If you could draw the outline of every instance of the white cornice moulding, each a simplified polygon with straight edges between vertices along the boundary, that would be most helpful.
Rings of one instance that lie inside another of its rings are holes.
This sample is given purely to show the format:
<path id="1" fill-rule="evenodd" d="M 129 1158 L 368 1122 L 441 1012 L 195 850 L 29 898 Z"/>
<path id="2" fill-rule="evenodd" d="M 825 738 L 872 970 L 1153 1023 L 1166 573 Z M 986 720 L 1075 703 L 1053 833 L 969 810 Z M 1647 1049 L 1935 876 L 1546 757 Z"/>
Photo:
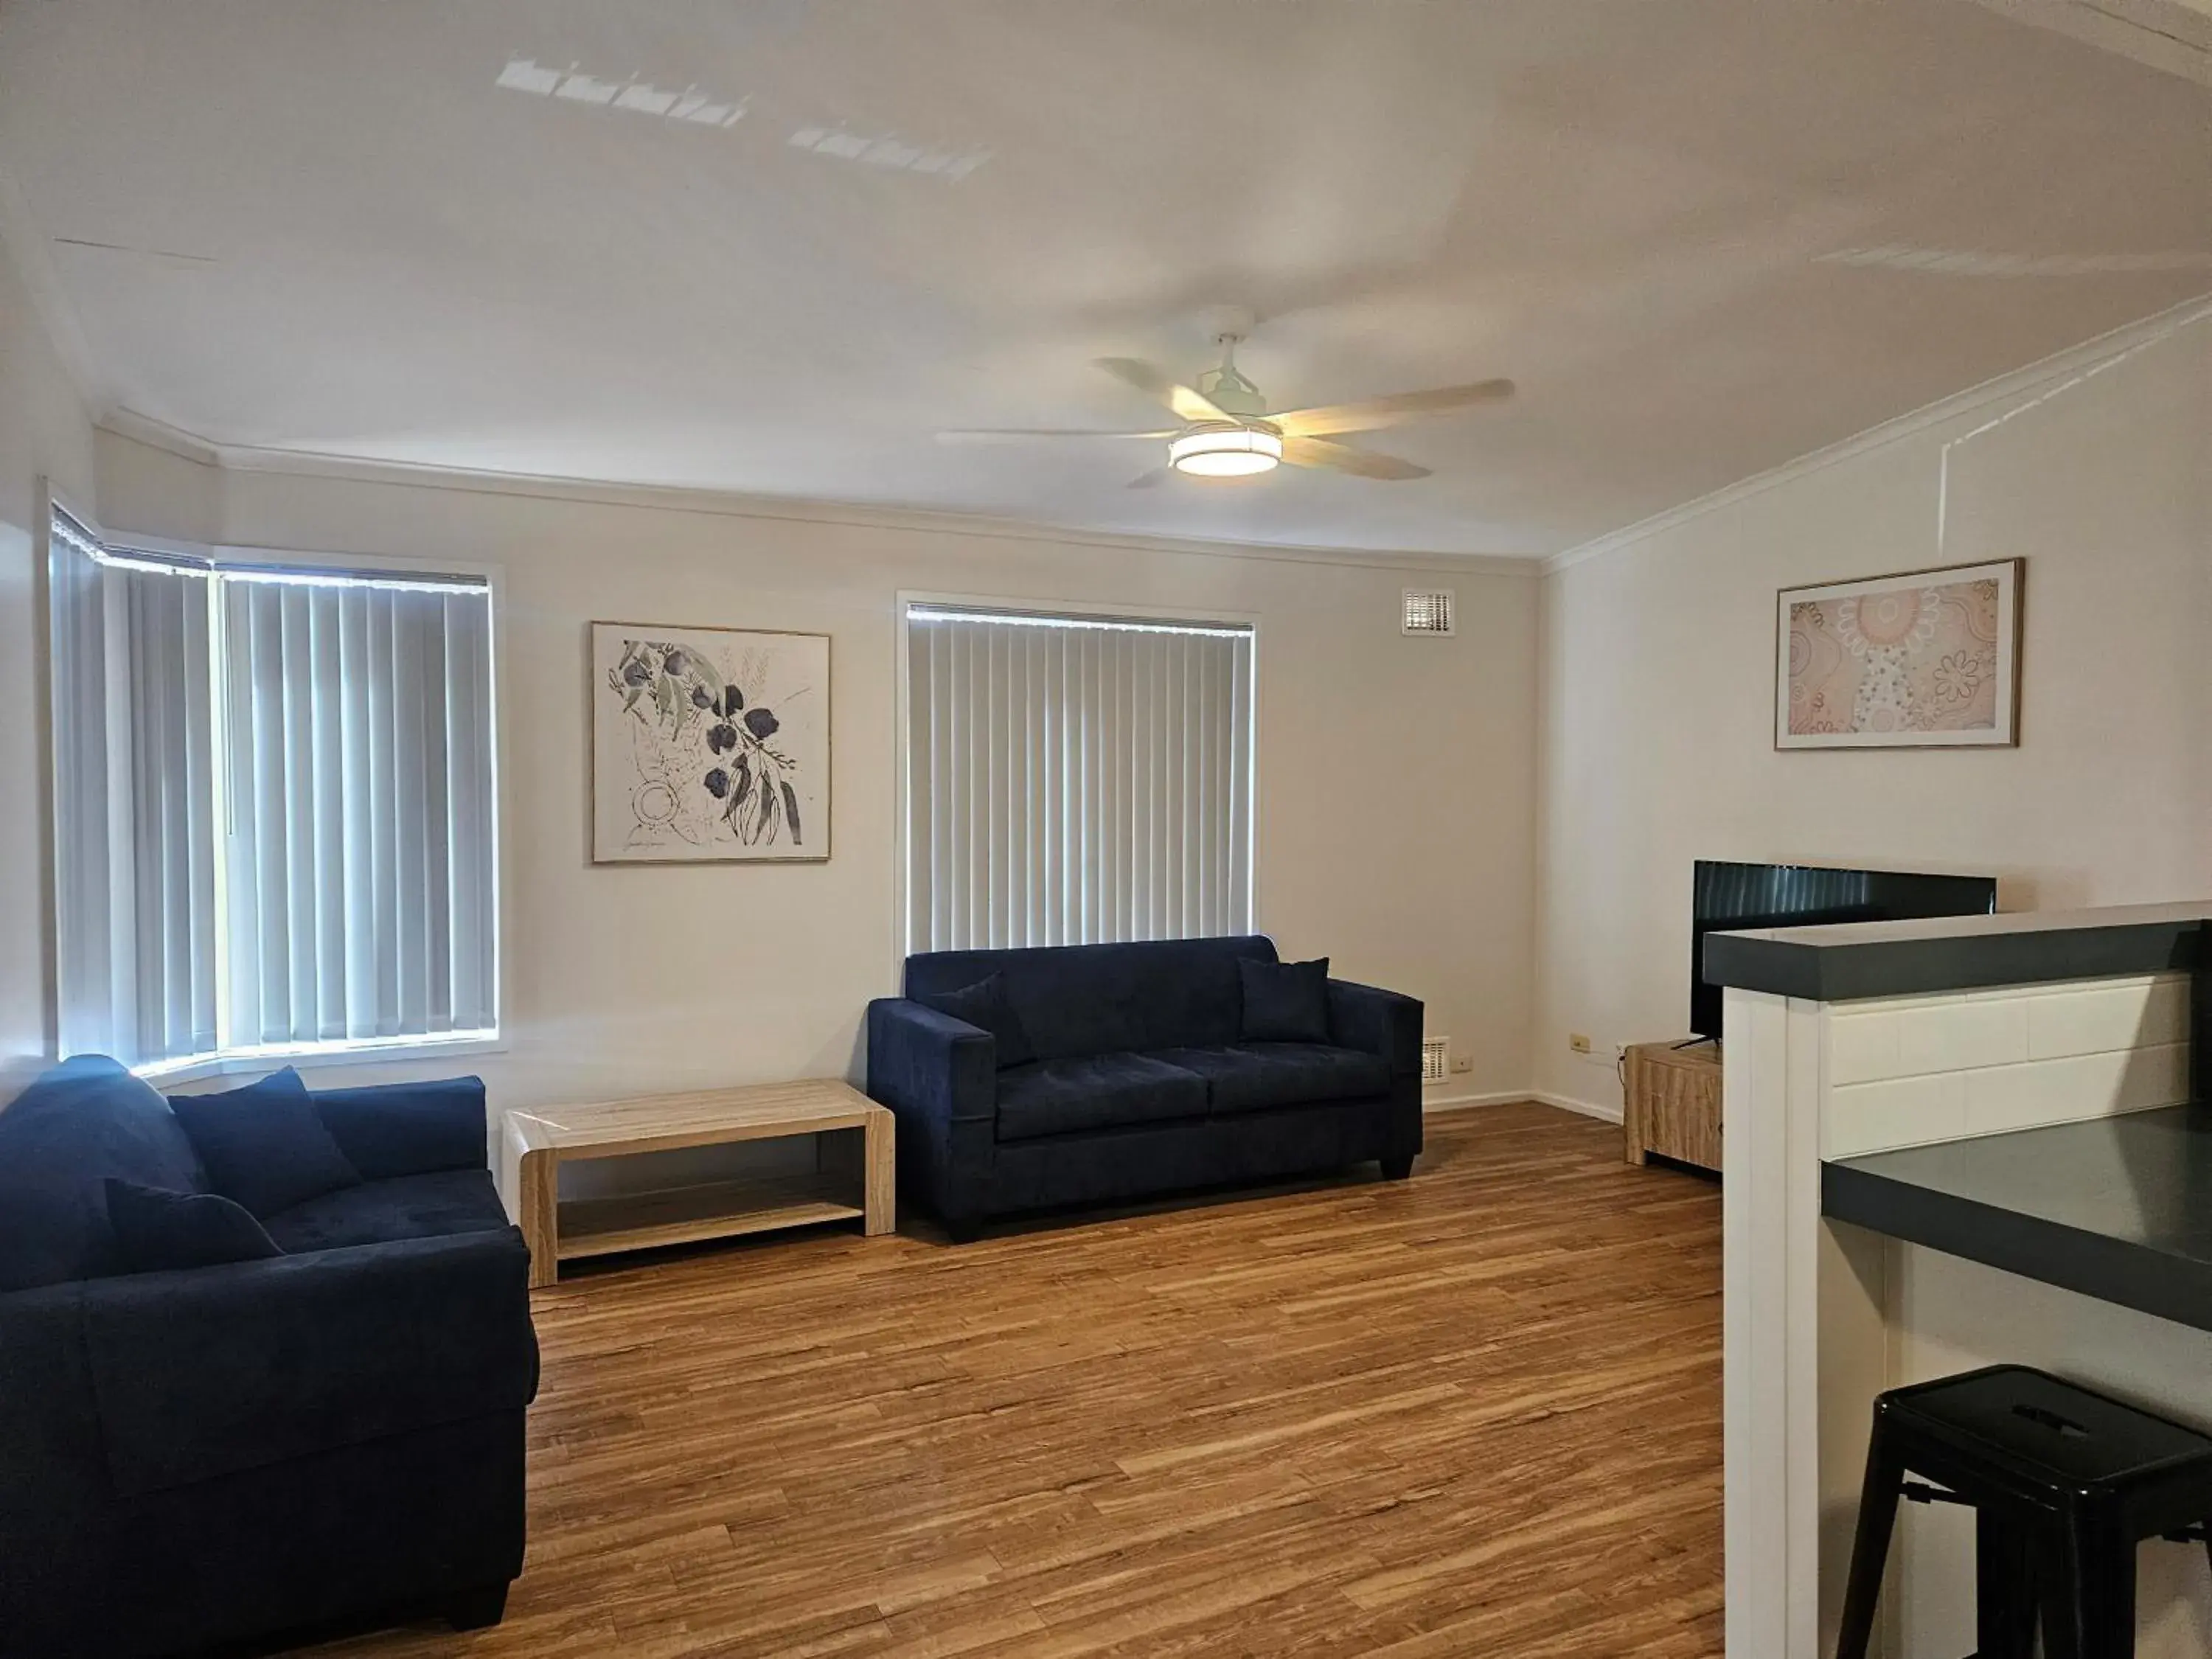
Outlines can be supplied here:
<path id="1" fill-rule="evenodd" d="M 2026 367 L 2016 369 L 1765 471 L 1542 560 L 1540 567 L 1547 577 L 1593 559 L 1626 550 L 1664 532 L 1790 483 L 1904 441 L 1949 422 L 1966 417 L 1998 403 L 2025 397 L 2212 316 L 2212 295 L 2200 295 Z"/>
<path id="2" fill-rule="evenodd" d="M 705 489 L 444 467 L 430 464 L 376 460 L 317 453 L 216 443 L 125 407 L 117 407 L 94 422 L 103 431 L 225 472 L 279 474 L 378 485 L 432 489 L 766 520 L 812 523 L 998 540 L 1019 540 L 1189 556 L 1226 556 L 1446 575 L 1487 574 L 1534 580 L 1542 572 L 1542 561 L 1533 556 L 1388 550 L 1224 541 L 1090 531 L 1047 523 L 934 510 L 760 495 Z"/>
<path id="3" fill-rule="evenodd" d="M 220 447 L 191 434 L 126 407 L 118 406 L 111 410 L 94 423 L 98 429 L 219 471 L 225 465 Z"/>

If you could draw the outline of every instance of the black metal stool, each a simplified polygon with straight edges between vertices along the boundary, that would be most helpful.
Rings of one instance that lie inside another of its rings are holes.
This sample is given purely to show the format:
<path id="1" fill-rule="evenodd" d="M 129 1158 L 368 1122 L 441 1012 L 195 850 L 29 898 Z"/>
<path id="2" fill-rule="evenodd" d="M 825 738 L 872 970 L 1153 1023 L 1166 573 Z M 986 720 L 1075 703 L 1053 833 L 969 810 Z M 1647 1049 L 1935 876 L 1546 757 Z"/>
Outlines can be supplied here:
<path id="1" fill-rule="evenodd" d="M 1899 1498 L 1961 1503 L 1977 1510 L 1978 1659 L 2030 1659 L 2039 1611 L 2047 1659 L 2129 1659 L 2134 1649 L 2136 1543 L 2154 1537 L 2211 1543 L 2203 1524 L 2212 1518 L 2212 1437 L 2023 1366 L 1997 1366 L 1885 1393 L 1877 1398 L 1837 1651 L 1838 1659 L 1865 1659 Z M 1934 1489 L 1908 1481 L 1907 1471 L 1937 1485 Z"/>

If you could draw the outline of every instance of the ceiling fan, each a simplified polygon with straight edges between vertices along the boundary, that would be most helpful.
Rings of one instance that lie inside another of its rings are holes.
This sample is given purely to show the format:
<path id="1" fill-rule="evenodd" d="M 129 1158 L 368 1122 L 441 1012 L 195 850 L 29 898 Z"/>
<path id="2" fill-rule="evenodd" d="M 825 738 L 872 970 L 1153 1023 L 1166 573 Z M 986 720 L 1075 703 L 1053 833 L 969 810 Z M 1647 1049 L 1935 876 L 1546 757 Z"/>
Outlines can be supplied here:
<path id="1" fill-rule="evenodd" d="M 1225 332 L 1218 337 L 1223 352 L 1221 366 L 1198 377 L 1196 387 L 1179 383 L 1164 370 L 1140 359 L 1097 358 L 1095 366 L 1168 406 L 1182 423 L 1175 428 L 1140 432 L 1107 432 L 1080 429 L 971 429 L 939 432 L 941 441 L 1096 439 L 1166 441 L 1168 463 L 1131 481 L 1130 488 L 1154 487 L 1174 471 L 1202 477 L 1244 477 L 1267 472 L 1280 464 L 1336 471 L 1385 482 L 1428 477 L 1430 470 L 1397 458 L 1334 441 L 1333 434 L 1372 431 L 1510 397 L 1513 382 L 1501 380 L 1379 397 L 1350 404 L 1270 412 L 1259 389 L 1236 368 L 1234 356 L 1242 335 Z"/>

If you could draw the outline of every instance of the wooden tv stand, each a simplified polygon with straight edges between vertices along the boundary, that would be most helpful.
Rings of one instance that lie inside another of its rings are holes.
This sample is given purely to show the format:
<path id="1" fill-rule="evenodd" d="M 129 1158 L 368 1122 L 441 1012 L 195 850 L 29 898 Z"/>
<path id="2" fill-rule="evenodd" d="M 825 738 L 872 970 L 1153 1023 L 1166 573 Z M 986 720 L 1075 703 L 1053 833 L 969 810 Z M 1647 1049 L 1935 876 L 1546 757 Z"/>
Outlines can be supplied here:
<path id="1" fill-rule="evenodd" d="M 1722 1056 L 1718 1043 L 1701 1042 L 1685 1048 L 1666 1042 L 1632 1044 L 1626 1051 L 1624 1073 L 1624 1157 L 1628 1163 L 1643 1165 L 1652 1154 L 1717 1172 L 1722 1165 Z"/>

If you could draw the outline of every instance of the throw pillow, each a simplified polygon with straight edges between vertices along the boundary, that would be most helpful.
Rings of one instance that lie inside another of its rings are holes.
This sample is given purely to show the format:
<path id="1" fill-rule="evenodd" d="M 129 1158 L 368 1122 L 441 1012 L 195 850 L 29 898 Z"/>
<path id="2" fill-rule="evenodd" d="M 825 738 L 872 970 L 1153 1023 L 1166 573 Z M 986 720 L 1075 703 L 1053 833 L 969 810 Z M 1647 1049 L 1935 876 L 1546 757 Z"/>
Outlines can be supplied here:
<path id="1" fill-rule="evenodd" d="M 954 991 L 917 998 L 924 1006 L 989 1032 L 995 1038 L 995 1062 L 1000 1069 L 1032 1061 L 1036 1057 L 1024 1027 L 1006 994 L 1003 976 L 994 973 L 981 981 Z"/>
<path id="2" fill-rule="evenodd" d="M 44 1073 L 0 1113 L 0 1293 L 118 1272 L 119 1260 L 106 1212 L 102 1181 L 111 1176 L 156 1187 L 197 1190 L 205 1184 L 192 1145 L 161 1094 L 111 1058 L 88 1054 L 64 1062 Z"/>
<path id="3" fill-rule="evenodd" d="M 105 1181 L 107 1215 L 118 1244 L 124 1271 L 135 1273 L 193 1268 L 273 1257 L 284 1254 L 246 1208 L 217 1194 L 179 1192 L 152 1188 L 111 1177 Z"/>
<path id="4" fill-rule="evenodd" d="M 263 1219 L 326 1193 L 359 1184 L 361 1178 L 321 1121 L 296 1070 L 288 1067 L 247 1087 L 219 1094 L 171 1097 L 170 1105 L 198 1152 L 213 1189 Z"/>
<path id="5" fill-rule="evenodd" d="M 1242 1036 L 1244 1040 L 1327 1043 L 1329 1040 L 1328 1000 L 1328 958 L 1289 963 L 1243 960 L 1239 963 L 1243 994 Z"/>

